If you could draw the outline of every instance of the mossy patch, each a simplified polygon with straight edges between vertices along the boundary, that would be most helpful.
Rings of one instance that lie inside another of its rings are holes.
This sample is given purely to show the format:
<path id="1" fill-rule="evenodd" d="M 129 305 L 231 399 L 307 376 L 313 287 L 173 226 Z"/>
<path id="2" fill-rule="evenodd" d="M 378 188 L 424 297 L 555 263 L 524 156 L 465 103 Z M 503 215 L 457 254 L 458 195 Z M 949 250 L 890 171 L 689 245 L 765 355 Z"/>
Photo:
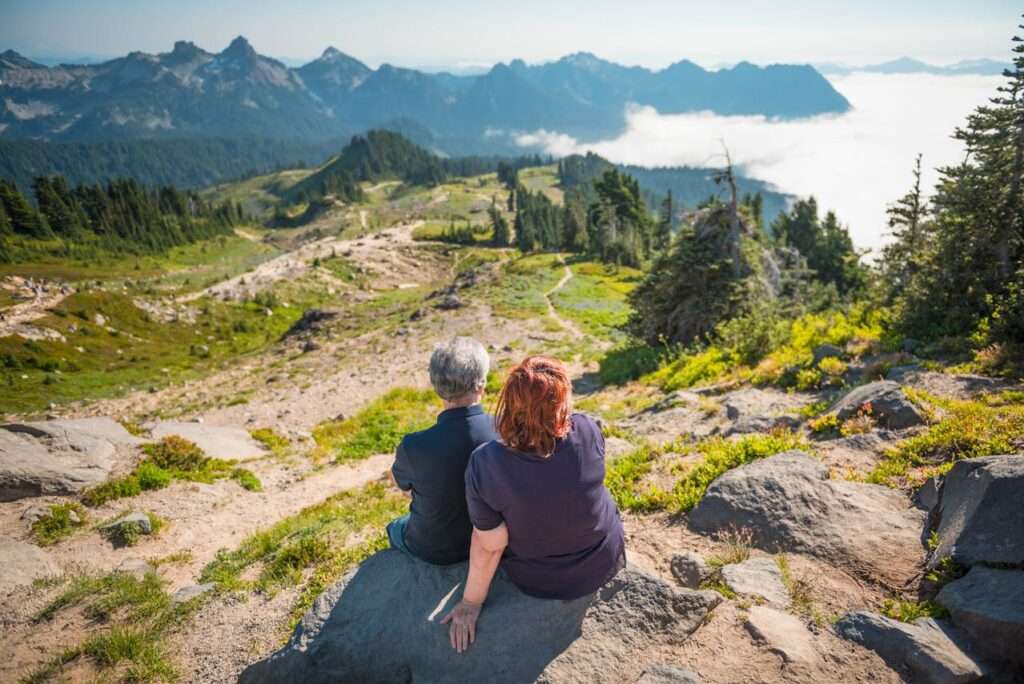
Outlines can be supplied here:
<path id="1" fill-rule="evenodd" d="M 52 545 L 74 533 L 78 529 L 84 526 L 88 518 L 86 511 L 81 505 L 75 502 L 69 502 L 49 506 L 49 514 L 42 517 L 32 523 L 31 527 L 34 538 L 42 546 Z"/>

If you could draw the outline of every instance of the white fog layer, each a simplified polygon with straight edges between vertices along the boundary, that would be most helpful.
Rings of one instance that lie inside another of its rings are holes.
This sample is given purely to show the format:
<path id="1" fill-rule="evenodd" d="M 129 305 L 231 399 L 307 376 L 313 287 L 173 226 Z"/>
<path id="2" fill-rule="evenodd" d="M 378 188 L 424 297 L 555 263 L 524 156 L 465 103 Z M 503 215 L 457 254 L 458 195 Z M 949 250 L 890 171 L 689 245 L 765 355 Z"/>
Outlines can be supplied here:
<path id="1" fill-rule="evenodd" d="M 841 221 L 848 225 L 858 248 L 875 248 L 886 241 L 885 207 L 909 188 L 914 155 L 923 153 L 924 181 L 929 190 L 938 176 L 935 167 L 956 163 L 963 158 L 963 147 L 950 136 L 972 110 L 993 95 L 1002 78 L 982 76 L 885 75 L 858 73 L 830 80 L 854 106 L 851 113 L 791 121 L 769 120 L 762 116 L 720 116 L 708 113 L 660 115 L 651 107 L 636 107 L 627 112 L 627 129 L 619 138 L 582 145 L 564 134 L 542 131 L 518 137 L 520 145 L 542 145 L 549 154 L 560 155 L 591 150 L 615 162 L 652 166 L 680 165 L 714 166 L 723 164 L 722 143 L 727 145 L 734 161 L 747 175 L 768 181 L 786 193 L 816 196 L 822 209 L 835 209 Z"/>

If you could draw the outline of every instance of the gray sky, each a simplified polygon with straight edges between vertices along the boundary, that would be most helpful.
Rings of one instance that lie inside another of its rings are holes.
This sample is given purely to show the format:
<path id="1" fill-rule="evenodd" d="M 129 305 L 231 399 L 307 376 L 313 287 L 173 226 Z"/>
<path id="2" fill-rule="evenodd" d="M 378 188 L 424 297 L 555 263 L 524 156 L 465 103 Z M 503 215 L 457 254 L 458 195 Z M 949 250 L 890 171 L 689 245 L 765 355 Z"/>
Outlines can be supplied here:
<path id="1" fill-rule="evenodd" d="M 589 51 L 619 62 L 659 67 L 686 57 L 707 66 L 746 59 L 756 62 L 874 62 L 907 55 L 939 63 L 977 57 L 1008 58 L 1009 42 L 1024 8 L 1018 0 L 841 0 L 778 0 L 774 2 L 740 0 L 718 3 L 684 0 L 524 0 L 493 2 L 489 0 L 407 1 L 294 0 L 290 2 L 259 0 L 0 0 L 0 50 L 12 48 L 31 56 L 119 56 L 133 50 L 160 52 L 169 50 L 175 39 L 188 39 L 211 51 L 221 50 L 235 35 L 244 34 L 261 54 L 291 59 L 314 57 L 330 44 L 374 66 L 386 60 L 403 66 L 482 65 L 519 57 L 535 63 L 578 51 Z"/>

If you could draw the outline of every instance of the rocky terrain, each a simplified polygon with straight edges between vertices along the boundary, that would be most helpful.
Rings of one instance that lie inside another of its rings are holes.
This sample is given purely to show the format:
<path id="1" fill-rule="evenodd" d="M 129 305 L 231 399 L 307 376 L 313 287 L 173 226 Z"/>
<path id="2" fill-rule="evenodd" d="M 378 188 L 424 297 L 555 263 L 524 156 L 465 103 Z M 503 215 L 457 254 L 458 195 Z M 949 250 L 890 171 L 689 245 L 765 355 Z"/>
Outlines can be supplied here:
<path id="1" fill-rule="evenodd" d="M 1019 411 L 1021 386 L 857 344 L 814 348 L 814 362 L 842 360 L 836 381 L 805 392 L 736 378 L 669 391 L 651 380 L 603 386 L 595 363 L 618 339 L 601 317 L 624 306 L 608 294 L 594 313 L 591 290 L 621 276 L 555 254 L 517 258 L 510 250 L 455 247 L 416 238 L 422 207 L 453 201 L 458 188 L 435 189 L 384 229 L 372 230 L 364 214 L 356 238 L 326 232 L 332 218 L 291 237 L 284 253 L 211 284 L 178 290 L 139 289 L 134 304 L 149 313 L 148 325 L 200 325 L 214 304 L 247 308 L 248 320 L 289 314 L 291 322 L 259 347 L 200 366 L 214 339 L 195 354 L 195 373 L 8 416 L 0 426 L 0 625 L 0 681 L 430 681 L 459 680 L 570 682 L 1014 682 L 1024 677 L 1024 515 L 1018 501 L 1024 488 L 1024 430 L 992 411 Z M 533 352 L 566 358 L 575 377 L 577 406 L 600 417 L 608 442 L 608 482 L 625 518 L 629 567 L 595 596 L 566 603 L 531 600 L 500 579 L 482 616 L 478 641 L 466 655 L 450 651 L 439 618 L 457 595 L 466 567 L 432 568 L 384 549 L 383 525 L 407 504 L 385 479 L 396 437 L 430 422 L 437 409 L 427 387 L 426 363 L 434 343 L 453 335 L 474 335 L 490 348 L 495 371 L 488 388 L 493 393 L 505 368 Z M 20 280 L 5 331 L 69 329 L 52 311 L 69 294 L 53 283 Z M 255 304 L 315 293 L 315 305 Z M 920 443 L 920 456 L 898 463 L 897 455 Z M 984 439 L 1003 453 L 971 452 Z"/>

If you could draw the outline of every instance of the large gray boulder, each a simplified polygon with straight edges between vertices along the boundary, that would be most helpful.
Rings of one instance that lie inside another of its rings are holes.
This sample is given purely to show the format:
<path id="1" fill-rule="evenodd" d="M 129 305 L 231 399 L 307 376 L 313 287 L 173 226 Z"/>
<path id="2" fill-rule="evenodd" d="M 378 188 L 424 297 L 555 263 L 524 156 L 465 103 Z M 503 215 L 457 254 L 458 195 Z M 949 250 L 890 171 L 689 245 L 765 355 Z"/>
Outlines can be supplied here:
<path id="1" fill-rule="evenodd" d="M 996 569 L 978 565 L 974 567 L 963 577 L 944 586 L 936 598 L 937 602 L 948 610 L 954 623 L 970 635 L 972 642 L 980 653 L 997 661 L 1012 663 L 1024 673 L 1024 571 Z"/>
<path id="2" fill-rule="evenodd" d="M 871 414 L 880 427 L 897 430 L 922 424 L 926 421 L 918 408 L 907 399 L 898 383 L 890 381 L 876 381 L 856 388 L 847 394 L 836 403 L 831 410 L 842 421 L 855 416 L 864 404 L 871 404 Z"/>
<path id="3" fill-rule="evenodd" d="M 713 534 L 736 528 L 747 528 L 752 532 L 754 545 L 769 552 L 796 552 L 811 555 L 898 587 L 915 575 L 924 554 L 920 537 L 926 513 L 912 507 L 904 495 L 888 487 L 830 479 L 828 468 L 817 460 L 800 451 L 789 451 L 732 469 L 715 480 L 689 516 L 689 525 L 700 533 Z"/>
<path id="4" fill-rule="evenodd" d="M 77 493 L 86 488 L 106 480 L 114 470 L 132 461 L 132 447 L 142 442 L 109 417 L 84 419 L 0 424 L 0 501 L 10 501 L 28 497 Z"/>
<path id="5" fill-rule="evenodd" d="M 6 592 L 16 587 L 30 585 L 34 580 L 59 574 L 60 570 L 58 565 L 45 551 L 34 545 L 22 542 L 6 537 L 0 537 L 0 556 L 2 568 L 0 572 L 0 593 Z"/>
<path id="6" fill-rule="evenodd" d="M 1024 492 L 1024 456 L 1002 455 L 958 461 L 945 477 L 939 493 L 939 502 L 935 512 L 939 544 L 932 556 L 932 564 L 950 555 L 958 564 L 969 566 L 980 563 L 1024 565 L 1024 506 L 1021 499 Z"/>
<path id="7" fill-rule="evenodd" d="M 457 601 L 466 576 L 466 563 L 443 567 L 428 565 L 398 551 L 386 550 L 367 559 L 357 571 L 319 597 L 283 649 L 246 669 L 238 680 L 244 684 L 288 682 L 421 682 L 482 681 L 493 682 L 574 681 L 615 682 L 636 680 L 643 667 L 629 657 L 636 647 L 654 642 L 679 643 L 692 633 L 721 599 L 715 592 L 679 590 L 664 582 L 628 568 L 595 594 L 572 601 L 543 600 L 525 596 L 499 574 L 495 579 L 479 622 L 476 641 L 467 652 L 458 655 L 448 643 L 448 629 L 439 622 Z"/>
<path id="8" fill-rule="evenodd" d="M 965 651 L 963 635 L 949 625 L 930 618 L 921 618 L 911 623 L 903 623 L 874 613 L 856 612 L 845 616 L 835 624 L 835 631 L 841 637 L 859 644 L 875 652 L 895 671 L 911 675 L 910 681 L 926 684 L 964 684 L 981 680 L 984 675 L 981 665 Z"/>
<path id="9" fill-rule="evenodd" d="M 216 426 L 193 422 L 166 421 L 157 423 L 150 431 L 153 438 L 158 440 L 171 435 L 176 435 L 195 443 L 209 457 L 239 460 L 263 456 L 266 452 L 251 436 L 245 428 Z"/>

